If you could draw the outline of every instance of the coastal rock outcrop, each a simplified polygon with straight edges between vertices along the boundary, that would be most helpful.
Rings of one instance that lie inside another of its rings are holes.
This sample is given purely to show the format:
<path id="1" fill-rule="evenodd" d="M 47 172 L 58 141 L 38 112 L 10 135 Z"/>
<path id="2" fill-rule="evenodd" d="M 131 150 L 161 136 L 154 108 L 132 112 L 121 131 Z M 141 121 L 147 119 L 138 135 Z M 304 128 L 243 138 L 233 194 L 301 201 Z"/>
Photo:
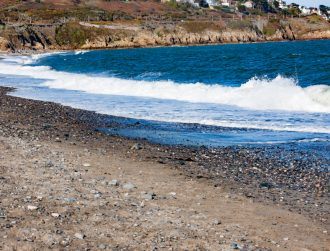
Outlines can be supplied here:
<path id="1" fill-rule="evenodd" d="M 216 29 L 207 27 L 202 30 L 191 31 L 180 24 L 175 25 L 171 24 L 166 24 L 153 27 L 146 27 L 142 26 L 131 29 L 121 27 L 89 25 L 77 23 L 66 23 L 59 25 L 27 25 L 7 27 L 4 31 L 0 32 L 0 50 L 4 51 L 45 50 L 59 49 L 63 50 L 82 49 L 117 48 L 183 45 L 234 43 L 291 40 L 316 39 L 330 39 L 330 24 L 323 24 L 317 27 L 311 26 L 305 22 L 301 23 L 296 20 L 294 21 L 277 21 L 273 23 L 267 21 L 253 25 L 239 28 L 222 27 Z"/>
<path id="2" fill-rule="evenodd" d="M 8 40 L 2 37 L 0 37 L 0 51 L 8 51 L 10 49 L 9 42 Z"/>
<path id="3" fill-rule="evenodd" d="M 122 34 L 121 36 L 110 34 L 103 37 L 97 37 L 93 39 L 87 39 L 81 48 L 85 49 L 98 48 L 106 48 L 129 47 L 163 46 L 176 45 L 210 44 L 223 43 L 251 42 L 262 41 L 265 39 L 254 30 L 237 30 L 215 31 L 211 31 L 207 30 L 200 33 L 194 33 L 188 32 L 183 29 L 177 29 L 170 32 L 166 33 L 160 31 L 156 32 L 148 30 L 136 32 L 129 34 Z"/>
<path id="4" fill-rule="evenodd" d="M 304 34 L 299 38 L 302 39 L 330 39 L 330 30 L 325 30 L 327 31 L 315 31 L 309 32 L 305 34 Z"/>

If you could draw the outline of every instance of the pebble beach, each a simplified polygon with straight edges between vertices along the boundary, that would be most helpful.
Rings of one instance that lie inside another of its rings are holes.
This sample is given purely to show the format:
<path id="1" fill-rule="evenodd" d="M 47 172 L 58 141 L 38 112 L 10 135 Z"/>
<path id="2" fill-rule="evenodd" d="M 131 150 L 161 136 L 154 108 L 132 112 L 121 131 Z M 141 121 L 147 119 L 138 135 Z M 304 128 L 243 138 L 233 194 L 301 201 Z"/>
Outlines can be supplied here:
<path id="1" fill-rule="evenodd" d="M 0 171 L 1 192 L 0 215 L 0 250 L 33 250 L 37 249 L 82 250 L 188 250 L 328 250 L 329 242 L 328 234 L 329 206 L 327 159 L 314 158 L 306 153 L 288 151 L 279 147 L 265 148 L 224 147 L 219 148 L 167 146 L 105 134 L 98 128 L 110 128 L 115 125 L 109 116 L 63 106 L 53 103 L 18 98 L 8 95 L 12 89 L 1 87 L 0 112 Z"/>

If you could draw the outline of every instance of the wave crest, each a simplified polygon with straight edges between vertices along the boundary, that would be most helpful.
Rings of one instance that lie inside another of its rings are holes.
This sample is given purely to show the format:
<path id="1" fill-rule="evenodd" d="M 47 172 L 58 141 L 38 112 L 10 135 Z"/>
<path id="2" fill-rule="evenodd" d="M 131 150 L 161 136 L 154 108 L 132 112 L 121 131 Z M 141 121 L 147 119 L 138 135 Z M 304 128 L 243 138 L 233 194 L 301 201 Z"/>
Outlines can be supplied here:
<path id="1" fill-rule="evenodd" d="M 78 74 L 55 71 L 46 66 L 27 66 L 25 60 L 29 59 L 25 57 L 8 60 L 12 63 L 0 62 L 0 73 L 4 74 L 21 75 L 44 79 L 43 85 L 51 88 L 81 91 L 96 94 L 132 96 L 145 97 L 159 99 L 168 99 L 191 102 L 206 103 L 211 103 L 235 106 L 243 108 L 259 110 L 280 110 L 289 111 L 312 112 L 330 113 L 330 87 L 325 85 L 316 85 L 304 88 L 299 86 L 294 79 L 287 78 L 279 76 L 273 79 L 265 79 L 253 78 L 239 87 L 229 87 L 218 84 L 212 85 L 208 85 L 201 83 L 182 84 L 169 81 L 150 81 L 122 79 L 113 77 L 96 77 L 83 74 Z"/>

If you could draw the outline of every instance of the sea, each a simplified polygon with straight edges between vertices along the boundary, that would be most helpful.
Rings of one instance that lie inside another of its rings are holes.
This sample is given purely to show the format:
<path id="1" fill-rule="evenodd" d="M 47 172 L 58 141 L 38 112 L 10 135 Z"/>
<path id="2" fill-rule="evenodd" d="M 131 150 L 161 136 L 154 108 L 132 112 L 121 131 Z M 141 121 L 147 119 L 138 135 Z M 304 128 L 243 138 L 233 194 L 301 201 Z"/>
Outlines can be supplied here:
<path id="1" fill-rule="evenodd" d="M 314 152 L 330 159 L 330 40 L 311 41 L 277 42 L 176 47 L 142 48 L 126 49 L 58 52 L 25 56 L 19 55 L 0 55 L 0 85 L 18 88 L 10 95 L 38 100 L 51 101 L 70 106 L 109 115 L 109 119 L 118 123 L 118 127 L 104 130 L 108 133 L 134 138 L 142 138 L 155 143 L 194 146 L 217 147 L 239 146 L 250 147 L 270 145 L 285 145 L 297 149 Z"/>

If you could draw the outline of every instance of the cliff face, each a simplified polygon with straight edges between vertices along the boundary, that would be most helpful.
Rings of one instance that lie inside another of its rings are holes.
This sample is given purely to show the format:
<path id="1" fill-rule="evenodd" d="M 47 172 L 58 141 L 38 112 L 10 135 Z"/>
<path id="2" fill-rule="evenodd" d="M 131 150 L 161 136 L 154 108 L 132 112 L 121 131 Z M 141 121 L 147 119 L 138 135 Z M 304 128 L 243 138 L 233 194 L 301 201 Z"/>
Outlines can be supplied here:
<path id="1" fill-rule="evenodd" d="M 93 48 L 105 48 L 128 47 L 160 46 L 179 45 L 207 44 L 224 43 L 251 42 L 264 40 L 255 31 L 251 30 L 228 30 L 220 32 L 212 31 L 205 31 L 201 33 L 191 33 L 181 29 L 177 29 L 170 32 L 162 33 L 157 33 L 150 31 L 141 31 L 119 36 L 107 35 L 88 40 L 80 47 L 84 49 Z"/>
<path id="2" fill-rule="evenodd" d="M 26 26 L 12 27 L 7 28 L 0 32 L 0 50 L 5 51 L 14 51 L 12 52 L 23 50 L 46 50 L 59 49 L 54 38 L 55 38 L 55 27 L 49 26 L 51 27 L 42 27 L 30 25 L 24 25 Z"/>
<path id="3" fill-rule="evenodd" d="M 261 28 L 258 26 L 245 27 L 240 29 L 227 27 L 220 29 L 205 29 L 201 31 L 189 31 L 182 26 L 178 25 L 167 26 L 165 25 L 153 28 L 139 27 L 108 26 L 88 25 L 80 23 L 72 23 L 61 25 L 52 25 L 46 26 L 28 25 L 7 27 L 0 32 L 0 51 L 7 51 L 38 50 L 85 49 L 131 47 L 182 45 L 231 43 L 271 41 L 309 39 L 330 39 L 330 26 L 328 22 L 322 26 L 312 27 L 305 23 L 302 25 L 287 22 L 271 26 L 267 31 L 265 28 L 267 24 L 263 24 Z"/>

